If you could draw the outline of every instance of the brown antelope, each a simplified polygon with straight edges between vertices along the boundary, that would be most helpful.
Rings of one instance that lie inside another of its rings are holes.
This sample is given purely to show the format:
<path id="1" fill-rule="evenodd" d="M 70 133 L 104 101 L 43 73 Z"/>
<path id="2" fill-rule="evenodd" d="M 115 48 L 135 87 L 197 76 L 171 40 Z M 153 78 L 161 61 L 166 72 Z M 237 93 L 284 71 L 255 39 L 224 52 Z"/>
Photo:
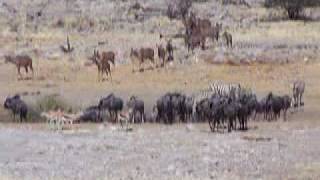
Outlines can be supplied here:
<path id="1" fill-rule="evenodd" d="M 106 52 L 102 52 L 101 54 L 101 58 L 105 60 L 103 61 L 107 61 L 111 63 L 108 64 L 112 63 L 114 67 L 115 65 L 115 53 L 112 51 L 108 51 Z"/>
<path id="2" fill-rule="evenodd" d="M 94 50 L 94 54 L 93 57 L 90 58 L 97 67 L 98 69 L 98 81 L 100 81 L 102 76 L 102 80 L 103 80 L 103 76 L 104 72 L 107 76 L 111 75 L 110 76 L 112 82 L 111 68 L 109 62 L 110 61 L 106 58 L 103 58 L 99 53 L 99 51 Z"/>
<path id="3" fill-rule="evenodd" d="M 148 59 L 151 63 L 153 67 L 154 63 L 154 50 L 151 48 L 140 48 L 140 50 L 135 49 L 131 48 L 130 57 L 134 65 L 134 61 L 138 60 L 139 64 L 139 71 L 141 71 L 141 65 Z M 134 71 L 134 66 L 133 68 L 133 73 Z"/>
<path id="4" fill-rule="evenodd" d="M 32 72 L 33 75 L 34 72 L 33 71 L 32 62 L 32 58 L 30 56 L 26 55 L 19 55 L 17 56 L 5 56 L 5 63 L 9 63 L 8 62 L 13 64 L 16 65 L 19 77 L 20 76 L 21 76 L 20 68 L 23 67 L 25 68 L 26 73 L 28 73 L 28 71 L 29 67 Z"/>

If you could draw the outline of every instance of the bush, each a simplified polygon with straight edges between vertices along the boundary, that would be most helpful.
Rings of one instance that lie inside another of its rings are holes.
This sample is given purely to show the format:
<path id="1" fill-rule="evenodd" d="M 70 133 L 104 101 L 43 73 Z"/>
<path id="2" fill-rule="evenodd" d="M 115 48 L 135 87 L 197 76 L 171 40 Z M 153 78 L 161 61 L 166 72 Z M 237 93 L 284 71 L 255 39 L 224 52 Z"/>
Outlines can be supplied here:
<path id="1" fill-rule="evenodd" d="M 320 6 L 320 1 L 318 0 L 265 0 L 265 4 L 264 2 L 265 7 L 270 8 L 279 7 L 285 10 L 286 14 L 288 15 L 289 19 L 296 20 L 301 18 L 303 10 L 307 7 L 313 7 Z"/>

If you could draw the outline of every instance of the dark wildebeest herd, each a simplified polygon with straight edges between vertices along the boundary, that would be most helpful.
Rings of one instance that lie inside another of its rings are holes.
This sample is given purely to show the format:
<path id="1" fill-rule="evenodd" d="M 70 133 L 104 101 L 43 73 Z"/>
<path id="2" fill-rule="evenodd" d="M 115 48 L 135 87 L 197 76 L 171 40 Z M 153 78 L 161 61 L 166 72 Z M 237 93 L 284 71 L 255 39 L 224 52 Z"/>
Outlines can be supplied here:
<path id="1" fill-rule="evenodd" d="M 247 130 L 249 119 L 255 120 L 258 116 L 263 118 L 268 121 L 277 120 L 283 113 L 283 119 L 287 121 L 287 111 L 291 108 L 296 108 L 304 105 L 302 99 L 305 89 L 305 85 L 304 81 L 294 81 L 292 92 L 292 97 L 288 95 L 275 95 L 272 91 L 258 101 L 257 95 L 249 89 L 244 88 L 239 84 L 232 84 L 215 82 L 211 84 L 209 89 L 200 93 L 198 96 L 189 96 L 185 94 L 176 92 L 171 93 L 167 93 L 157 99 L 151 113 L 152 115 L 146 118 L 145 105 L 144 101 L 136 96 L 131 96 L 125 105 L 123 100 L 112 93 L 107 96 L 100 99 L 97 105 L 88 107 L 83 111 L 81 116 L 76 120 L 79 122 L 95 122 L 95 123 L 107 121 L 114 123 L 119 122 L 119 115 L 126 108 L 130 110 L 128 122 L 135 123 L 165 123 L 163 124 L 208 122 L 212 132 L 227 129 L 229 132 L 233 130 Z M 4 108 L 12 110 L 14 116 L 19 115 L 21 121 L 27 118 L 28 108 L 25 102 L 24 103 L 18 94 L 17 96 L 9 97 L 4 101 Z"/>

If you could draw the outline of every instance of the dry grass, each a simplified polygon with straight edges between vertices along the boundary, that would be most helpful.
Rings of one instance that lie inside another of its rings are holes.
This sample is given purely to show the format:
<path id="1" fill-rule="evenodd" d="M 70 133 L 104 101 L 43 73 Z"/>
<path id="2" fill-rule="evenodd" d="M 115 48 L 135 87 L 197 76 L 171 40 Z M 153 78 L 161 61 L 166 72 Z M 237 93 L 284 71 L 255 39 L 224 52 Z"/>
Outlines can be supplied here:
<path id="1" fill-rule="evenodd" d="M 235 41 L 242 42 L 240 41 L 249 42 L 263 42 L 267 43 L 276 42 L 281 42 L 289 45 L 293 43 L 299 44 L 309 43 L 313 43 L 317 44 L 320 40 L 319 32 L 320 30 L 320 22 L 316 22 L 308 23 L 300 22 L 285 21 L 281 22 L 277 22 L 259 23 L 259 25 L 255 27 L 251 27 L 247 29 L 237 30 L 234 33 Z"/>

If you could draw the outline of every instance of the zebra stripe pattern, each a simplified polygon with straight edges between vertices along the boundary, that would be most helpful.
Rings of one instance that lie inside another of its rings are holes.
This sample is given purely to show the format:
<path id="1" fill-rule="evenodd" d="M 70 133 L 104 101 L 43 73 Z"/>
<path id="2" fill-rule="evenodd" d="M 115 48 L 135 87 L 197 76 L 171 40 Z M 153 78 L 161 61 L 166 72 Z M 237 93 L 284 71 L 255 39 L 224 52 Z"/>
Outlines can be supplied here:
<path id="1" fill-rule="evenodd" d="M 210 86 L 211 91 L 216 94 L 220 96 L 226 97 L 237 98 L 241 90 L 241 85 L 238 83 L 225 83 L 216 81 L 211 83 Z"/>

